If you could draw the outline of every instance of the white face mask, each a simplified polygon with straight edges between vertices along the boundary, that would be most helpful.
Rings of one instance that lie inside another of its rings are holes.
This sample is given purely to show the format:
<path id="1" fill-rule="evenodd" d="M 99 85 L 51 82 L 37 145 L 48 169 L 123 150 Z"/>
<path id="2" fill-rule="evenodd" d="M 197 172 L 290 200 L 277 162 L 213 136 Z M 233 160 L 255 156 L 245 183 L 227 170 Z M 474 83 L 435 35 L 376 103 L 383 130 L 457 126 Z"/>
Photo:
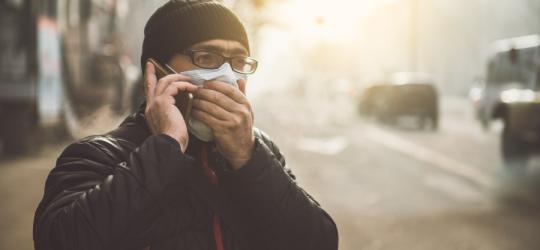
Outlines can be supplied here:
<path id="1" fill-rule="evenodd" d="M 238 88 L 237 81 L 241 79 L 247 80 L 247 75 L 238 73 L 233 71 L 229 63 L 224 63 L 220 68 L 216 69 L 198 69 L 187 71 L 181 72 L 181 74 L 191 77 L 192 79 L 190 82 L 198 86 L 202 86 L 205 81 L 211 80 L 215 80 L 224 82 Z M 214 139 L 214 135 L 212 130 L 209 126 L 202 122 L 194 118 L 190 118 L 188 122 L 188 130 L 195 136 L 199 139 L 206 142 L 213 141 Z"/>

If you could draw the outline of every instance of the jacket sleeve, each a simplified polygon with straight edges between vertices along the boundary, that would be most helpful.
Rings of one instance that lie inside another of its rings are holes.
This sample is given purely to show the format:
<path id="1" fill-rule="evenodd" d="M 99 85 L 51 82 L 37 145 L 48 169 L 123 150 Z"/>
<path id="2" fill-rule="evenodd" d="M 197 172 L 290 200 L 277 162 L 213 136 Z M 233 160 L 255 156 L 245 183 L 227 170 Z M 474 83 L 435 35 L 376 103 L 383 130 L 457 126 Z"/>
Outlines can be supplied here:
<path id="1" fill-rule="evenodd" d="M 36 212 L 34 223 L 34 248 L 40 250 L 127 249 L 148 245 L 150 241 L 160 237 L 166 237 L 172 234 L 175 226 L 172 221 L 167 221 L 167 206 L 174 196 L 181 194 L 184 188 L 182 182 L 195 170 L 194 159 L 181 153 L 178 143 L 173 139 L 165 135 L 154 135 L 149 137 L 129 155 L 128 161 L 119 163 L 102 143 L 91 140 L 75 143 L 67 147 L 58 159 L 56 166 L 49 175 L 46 183 L 44 196 Z"/>
<path id="2" fill-rule="evenodd" d="M 274 144 L 264 135 L 261 137 L 257 137 L 254 151 L 251 158 L 246 165 L 237 171 L 227 171 L 222 180 L 222 185 L 228 197 L 230 209 L 234 217 L 237 228 L 243 232 L 249 245 L 248 249 L 288 249 L 333 250 L 338 248 L 338 238 L 337 227 L 332 219 L 319 205 L 313 198 L 297 185 L 295 178 L 289 169 L 285 167 L 285 159 Z"/>

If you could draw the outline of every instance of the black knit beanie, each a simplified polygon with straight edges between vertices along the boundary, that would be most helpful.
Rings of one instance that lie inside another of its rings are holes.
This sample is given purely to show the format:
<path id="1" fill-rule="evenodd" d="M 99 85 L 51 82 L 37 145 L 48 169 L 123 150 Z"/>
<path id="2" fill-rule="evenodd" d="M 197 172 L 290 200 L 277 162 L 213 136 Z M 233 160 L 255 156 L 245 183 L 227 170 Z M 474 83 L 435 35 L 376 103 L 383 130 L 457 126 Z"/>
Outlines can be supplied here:
<path id="1" fill-rule="evenodd" d="M 165 63 L 169 61 L 174 53 L 180 52 L 199 42 L 214 39 L 221 39 L 234 40 L 239 42 L 247 48 L 249 53 L 249 44 L 245 28 L 236 15 L 229 9 L 216 1 L 208 0 L 171 0 L 156 10 L 147 23 L 144 30 L 144 37 L 141 60 L 141 66 L 144 73 L 145 65 L 148 58 L 153 58 L 161 63 Z"/>

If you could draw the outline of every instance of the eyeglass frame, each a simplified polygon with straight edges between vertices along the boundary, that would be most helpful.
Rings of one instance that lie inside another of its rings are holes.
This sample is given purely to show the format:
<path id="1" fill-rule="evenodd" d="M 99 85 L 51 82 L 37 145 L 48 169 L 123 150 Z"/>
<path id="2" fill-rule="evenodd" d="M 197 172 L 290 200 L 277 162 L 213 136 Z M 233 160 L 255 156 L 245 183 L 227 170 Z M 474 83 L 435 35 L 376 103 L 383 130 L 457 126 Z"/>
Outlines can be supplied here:
<path id="1" fill-rule="evenodd" d="M 202 49 L 189 49 L 187 50 L 181 51 L 180 54 L 190 57 L 192 64 L 198 67 L 205 69 L 216 69 L 220 67 L 225 63 L 228 62 L 231 66 L 232 70 L 240 74 L 253 74 L 257 69 L 258 65 L 258 61 L 255 59 L 251 57 L 247 56 L 235 56 L 229 57 L 222 55 L 222 54 L 215 51 Z M 223 59 L 223 61 L 219 66 L 211 68 L 209 67 L 203 67 L 195 63 L 195 58 L 194 56 L 195 52 L 206 52 L 215 54 L 219 56 Z M 236 58 L 240 58 L 238 57 L 242 58 L 247 59 L 245 58 L 252 60 L 255 64 L 254 63 L 254 68 L 251 72 L 247 73 L 243 72 L 239 72 L 238 70 L 234 69 L 232 62 L 232 59 Z"/>

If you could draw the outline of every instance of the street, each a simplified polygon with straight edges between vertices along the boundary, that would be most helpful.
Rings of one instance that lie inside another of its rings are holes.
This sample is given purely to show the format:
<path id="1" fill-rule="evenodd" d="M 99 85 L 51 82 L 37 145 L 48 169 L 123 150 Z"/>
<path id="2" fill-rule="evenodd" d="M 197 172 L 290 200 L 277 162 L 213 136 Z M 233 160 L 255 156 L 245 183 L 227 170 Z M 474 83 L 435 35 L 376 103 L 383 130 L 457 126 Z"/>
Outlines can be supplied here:
<path id="1" fill-rule="evenodd" d="M 446 98 L 442 101 L 440 129 L 436 131 L 416 131 L 405 121 L 398 127 L 388 127 L 357 116 L 353 100 L 340 96 L 318 101 L 269 93 L 253 99 L 256 125 L 269 134 L 280 148 L 300 185 L 317 200 L 334 219 L 338 227 L 340 238 L 340 250 L 369 249 L 412 249 L 416 250 L 449 249 L 540 249 L 540 238 L 536 237 L 540 221 L 538 177 L 534 162 L 526 173 L 505 169 L 499 154 L 499 128 L 495 126 L 485 133 L 474 119 L 470 105 L 465 98 Z M 55 159 L 68 142 L 49 142 L 41 152 L 21 158 L 0 160 L 0 249 L 32 249 L 32 223 L 34 211 L 42 195 L 46 175 L 54 165 Z"/>
<path id="2" fill-rule="evenodd" d="M 395 250 L 539 250 L 540 242 L 537 231 L 540 227 L 540 0 L 493 1 L 363 0 L 284 0 L 135 0 L 63 1 L 0 0 L 0 250 L 33 249 L 33 223 L 35 210 L 42 198 L 47 176 L 66 147 L 78 139 L 114 130 L 131 111 L 141 108 L 142 100 L 175 100 L 177 107 L 213 114 L 237 134 L 219 142 L 231 161 L 247 159 L 245 143 L 252 125 L 248 109 L 253 108 L 254 125 L 266 133 L 280 149 L 299 186 L 312 196 L 335 221 L 339 234 L 339 250 Z M 205 233 L 194 227 L 178 235 L 178 245 L 214 244 L 215 249 L 237 237 L 238 231 L 221 235 L 214 220 L 215 244 L 187 233 Z M 178 101 L 177 95 L 188 88 L 183 81 L 211 89 L 196 92 L 192 103 Z M 313 236 L 299 243 L 323 246 L 336 238 Z M 290 215 L 284 222 L 305 233 L 309 223 L 293 223 Z M 190 124 L 192 133 L 210 135 L 212 131 Z M 291 248 L 303 248 L 273 236 L 278 246 L 286 244 Z M 229 87 L 234 85 L 249 98 L 249 104 Z M 152 195 L 152 184 L 165 187 L 163 178 L 145 186 Z M 194 216 L 187 216 L 202 227 L 210 225 Z M 156 120 L 164 120 L 161 107 L 156 109 Z M 113 225 L 125 226 L 134 221 L 128 218 Z M 164 126 L 160 131 L 171 132 L 177 126 Z M 218 86 L 204 81 L 221 82 L 230 86 Z M 191 78 L 176 76 L 161 77 L 174 72 Z M 36 234 L 42 237 L 49 235 L 40 228 Z M 153 61 L 156 84 L 149 63 Z M 116 198 L 113 204 L 125 204 Z"/>

